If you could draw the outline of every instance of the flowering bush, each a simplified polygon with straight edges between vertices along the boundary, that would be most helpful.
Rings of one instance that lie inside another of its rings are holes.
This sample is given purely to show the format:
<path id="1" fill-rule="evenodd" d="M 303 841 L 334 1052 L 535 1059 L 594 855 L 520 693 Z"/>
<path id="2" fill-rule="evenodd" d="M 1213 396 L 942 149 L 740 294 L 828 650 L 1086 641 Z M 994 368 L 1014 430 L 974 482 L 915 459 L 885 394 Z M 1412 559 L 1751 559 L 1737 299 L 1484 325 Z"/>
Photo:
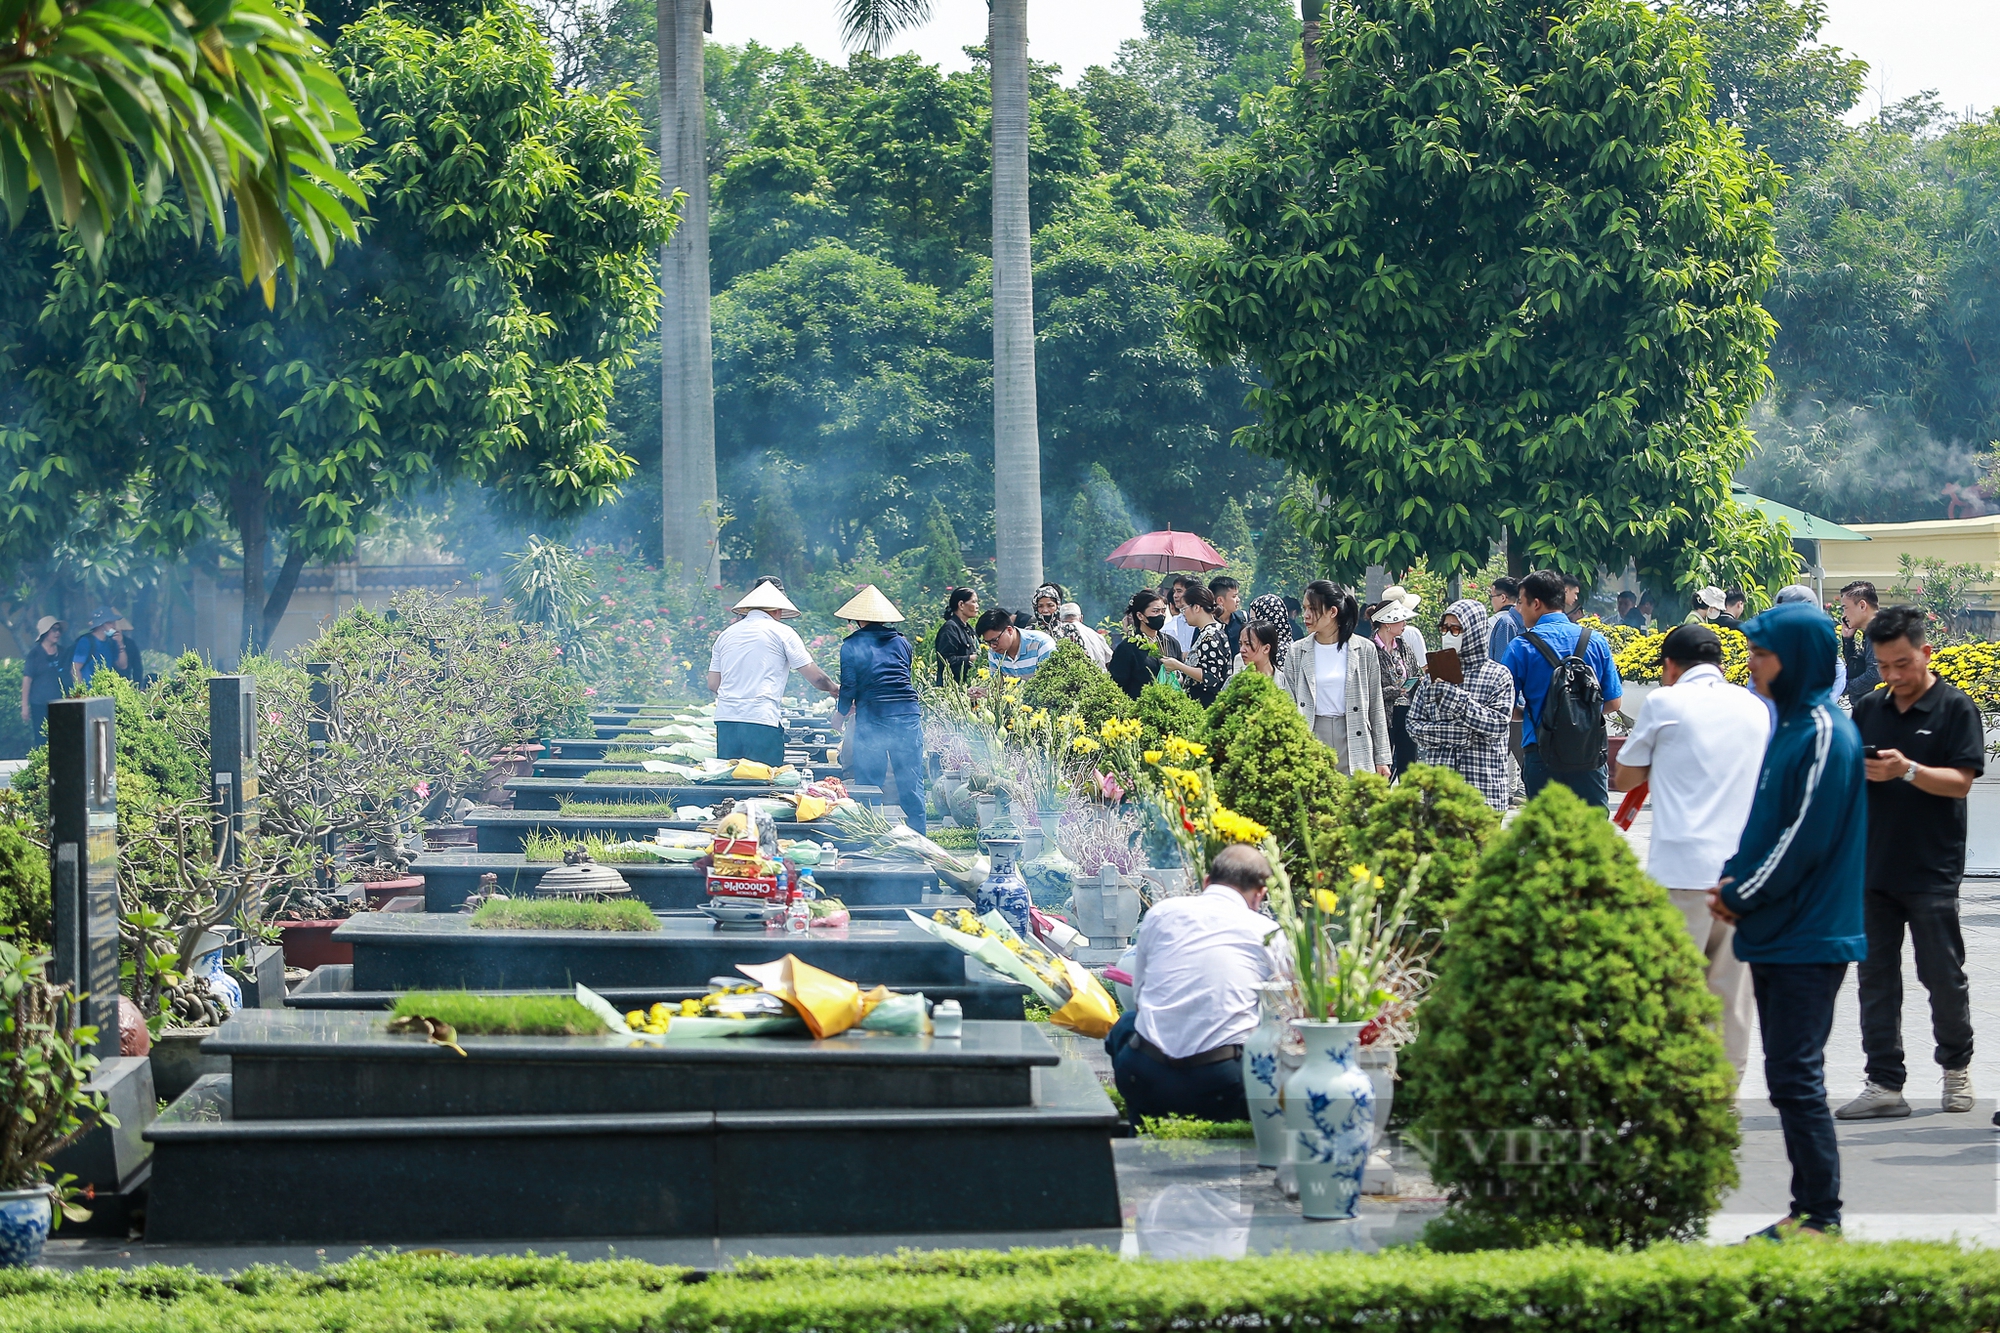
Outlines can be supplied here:
<path id="1" fill-rule="evenodd" d="M 1990 720 L 2000 715 L 2000 643 L 1980 642 L 1941 648 L 1934 652 L 1930 666 L 1937 675 L 1965 692 Z"/>
<path id="2" fill-rule="evenodd" d="M 1616 636 L 1606 633 L 1614 647 L 1614 661 L 1621 680 L 1636 683 L 1659 683 L 1662 678 L 1660 656 L 1668 631 L 1644 633 L 1620 626 L 1629 637 L 1621 646 Z M 1748 684 L 1748 641 L 1740 631 L 1715 625 L 1714 630 L 1722 642 L 1724 658 L 1723 669 L 1726 678 L 1736 684 Z"/>

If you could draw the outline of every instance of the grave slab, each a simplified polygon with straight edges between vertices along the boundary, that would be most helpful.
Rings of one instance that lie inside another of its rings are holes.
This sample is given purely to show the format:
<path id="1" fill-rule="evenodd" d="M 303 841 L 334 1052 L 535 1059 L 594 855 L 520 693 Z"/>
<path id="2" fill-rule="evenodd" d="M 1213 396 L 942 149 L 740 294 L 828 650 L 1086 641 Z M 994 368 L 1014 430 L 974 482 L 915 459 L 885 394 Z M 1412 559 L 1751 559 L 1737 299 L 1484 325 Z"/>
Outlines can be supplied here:
<path id="1" fill-rule="evenodd" d="M 455 912 L 477 888 L 482 874 L 496 874 L 500 891 L 514 897 L 532 894 L 542 876 L 562 863 L 526 860 L 522 855 L 448 851 L 425 854 L 413 864 L 412 873 L 423 875 L 427 912 Z M 945 891 L 930 868 L 912 863 L 886 863 L 853 859 L 853 865 L 812 872 L 824 892 L 853 908 L 881 905 L 934 909 L 956 905 L 963 897 Z M 707 901 L 705 872 L 691 865 L 637 862 L 606 862 L 631 884 L 633 895 L 656 911 L 691 910 Z"/>

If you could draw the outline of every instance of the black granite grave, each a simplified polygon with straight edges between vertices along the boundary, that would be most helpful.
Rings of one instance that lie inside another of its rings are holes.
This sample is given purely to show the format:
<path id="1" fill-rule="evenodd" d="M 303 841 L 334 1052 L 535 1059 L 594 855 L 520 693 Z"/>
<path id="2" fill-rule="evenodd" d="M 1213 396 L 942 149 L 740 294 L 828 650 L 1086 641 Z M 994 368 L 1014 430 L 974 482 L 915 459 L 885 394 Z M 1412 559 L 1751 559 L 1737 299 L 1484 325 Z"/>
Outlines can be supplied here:
<path id="1" fill-rule="evenodd" d="M 694 832 L 701 826 L 695 821 L 682 821 L 665 818 L 588 815 L 567 815 L 546 811 L 515 811 L 484 807 L 466 815 L 464 822 L 475 829 L 476 849 L 484 853 L 521 853 L 527 836 L 539 831 L 577 838 L 594 835 L 607 838 L 649 840 L 659 828 Z M 803 823 L 779 821 L 776 826 L 780 840 L 808 839 L 851 847 L 851 840 L 844 843 L 833 826 L 825 822 Z"/>
<path id="2" fill-rule="evenodd" d="M 209 720 L 211 791 L 221 835 L 221 857 L 224 864 L 234 865 L 241 859 L 243 838 L 255 836 L 258 828 L 257 804 L 259 795 L 256 741 L 256 710 L 253 678 L 246 676 L 211 676 L 209 683 Z"/>
<path id="3" fill-rule="evenodd" d="M 103 697 L 52 701 L 47 712 L 50 826 L 55 947 L 50 979 L 73 987 L 79 998 L 78 1022 L 98 1028 L 93 1053 L 106 1060 L 119 1056 L 119 906 L 117 888 L 115 733 L 114 700 Z"/>
<path id="4" fill-rule="evenodd" d="M 464 989 L 481 990 L 565 989 L 579 982 L 591 987 L 700 986 L 716 975 L 735 975 L 737 963 L 768 963 L 791 953 L 810 964 L 867 986 L 882 983 L 899 990 L 966 983 L 965 955 L 908 921 L 858 921 L 836 930 L 817 929 L 796 937 L 774 927 L 762 932 L 724 931 L 706 918 L 662 917 L 659 932 L 511 930 L 474 927 L 466 913 L 372 913 L 356 914 L 333 932 L 333 941 L 353 946 L 354 990 Z"/>
<path id="5" fill-rule="evenodd" d="M 412 873 L 424 876 L 427 912 L 455 912 L 477 888 L 481 875 L 497 874 L 499 890 L 511 897 L 530 895 L 543 875 L 561 864 L 550 861 L 528 862 L 519 854 L 443 851 L 424 854 L 412 864 Z M 812 871 L 823 892 L 852 908 L 946 906 L 943 896 L 960 903 L 961 896 L 941 890 L 936 873 L 919 864 L 855 861 L 848 867 Z M 684 911 L 700 907 L 707 899 L 705 872 L 689 864 L 608 862 L 632 887 L 633 895 L 656 911 Z"/>
<path id="6" fill-rule="evenodd" d="M 235 1017 L 209 1042 L 232 1057 L 232 1074 L 204 1077 L 147 1132 L 155 1148 L 148 1243 L 327 1242 L 413 1243 L 515 1238 L 957 1232 L 1118 1226 L 1120 1215 L 1109 1139 L 1117 1116 L 1093 1074 L 1078 1060 L 1061 1058 L 1030 1024 L 967 1022 L 962 1040 L 856 1035 L 829 1040 L 740 1036 L 637 1047 L 613 1038 L 461 1038 L 465 1056 L 384 1030 L 380 1014 L 256 1014 Z M 256 1179 L 218 1207 L 217 1180 Z"/>
<path id="7" fill-rule="evenodd" d="M 925 984 L 921 990 L 931 1001 L 956 1000 L 968 1019 L 1012 1021 L 1022 1015 L 1027 989 L 968 959 L 964 978 L 956 985 Z M 319 967 L 289 992 L 284 1005 L 293 1009 L 366 1011 L 389 1009 L 404 992 L 400 990 L 353 990 L 353 965 L 339 964 Z M 592 987 L 622 1012 L 648 1008 L 657 1001 L 675 1005 L 684 1000 L 706 994 L 706 985 L 644 985 L 629 987 Z M 571 995 L 572 987 L 538 990 L 506 990 L 504 994 Z"/>
<path id="8" fill-rule="evenodd" d="M 678 805 L 687 804 L 711 806 L 724 799 L 740 800 L 776 796 L 778 790 L 767 782 L 666 783 L 626 782 L 586 782 L 586 773 L 600 771 L 601 766 L 570 776 L 509 779 L 503 786 L 512 793 L 514 810 L 557 810 L 562 799 L 599 802 L 670 801 Z M 883 800 L 880 786 L 848 784 L 849 797 L 865 805 L 879 806 Z"/>

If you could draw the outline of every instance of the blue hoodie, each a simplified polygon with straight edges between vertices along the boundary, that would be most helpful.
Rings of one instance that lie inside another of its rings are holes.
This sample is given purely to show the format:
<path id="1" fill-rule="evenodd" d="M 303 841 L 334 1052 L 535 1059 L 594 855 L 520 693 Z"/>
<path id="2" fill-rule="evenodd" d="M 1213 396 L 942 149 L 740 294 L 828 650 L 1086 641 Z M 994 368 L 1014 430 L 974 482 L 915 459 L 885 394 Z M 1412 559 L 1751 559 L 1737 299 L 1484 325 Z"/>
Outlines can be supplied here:
<path id="1" fill-rule="evenodd" d="M 1753 804 L 1737 850 L 1723 868 L 1722 904 L 1741 917 L 1735 935 L 1735 953 L 1745 962 L 1774 964 L 1847 963 L 1864 958 L 1863 894 L 1866 815 L 1862 743 L 1855 725 L 1826 701 L 1834 674 L 1835 638 L 1830 622 L 1818 607 L 1782 603 L 1742 624 L 1749 641 L 1778 655 L 1782 667 L 1770 689 L 1779 720 L 1764 757 Z"/>

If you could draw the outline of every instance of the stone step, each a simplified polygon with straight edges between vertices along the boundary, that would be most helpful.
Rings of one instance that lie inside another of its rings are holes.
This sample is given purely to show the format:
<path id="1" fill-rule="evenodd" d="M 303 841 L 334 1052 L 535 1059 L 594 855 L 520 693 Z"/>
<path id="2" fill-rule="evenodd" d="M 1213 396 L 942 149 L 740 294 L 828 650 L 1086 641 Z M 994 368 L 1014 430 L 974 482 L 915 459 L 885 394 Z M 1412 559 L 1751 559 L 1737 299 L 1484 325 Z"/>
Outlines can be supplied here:
<path id="1" fill-rule="evenodd" d="M 522 853 L 526 838 L 539 830 L 577 839 L 589 835 L 620 839 L 650 840 L 659 828 L 698 832 L 699 823 L 656 816 L 641 817 L 559 814 L 553 811 L 515 811 L 481 807 L 466 816 L 464 822 L 475 829 L 476 850 L 485 853 Z M 842 839 L 831 825 L 822 821 L 807 823 L 776 821 L 776 829 L 781 840 L 809 839 L 854 848 L 853 839 Z"/>

